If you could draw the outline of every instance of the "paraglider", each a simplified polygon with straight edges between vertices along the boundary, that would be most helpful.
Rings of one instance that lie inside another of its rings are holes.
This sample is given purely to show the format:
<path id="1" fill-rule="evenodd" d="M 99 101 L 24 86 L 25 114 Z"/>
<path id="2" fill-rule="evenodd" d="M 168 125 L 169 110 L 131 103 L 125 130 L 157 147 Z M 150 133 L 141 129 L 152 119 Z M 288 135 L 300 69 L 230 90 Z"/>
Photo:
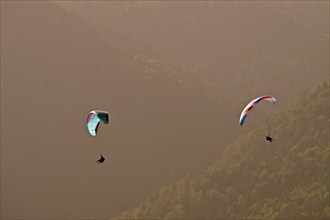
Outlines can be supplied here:
<path id="1" fill-rule="evenodd" d="M 90 134 L 90 135 L 95 136 L 97 135 L 98 130 L 100 122 L 104 123 L 102 124 L 107 124 L 109 123 L 109 119 L 108 112 L 99 110 L 93 110 L 88 114 L 87 121 L 87 127 Z"/>
<path id="2" fill-rule="evenodd" d="M 246 118 L 248 113 L 253 109 L 255 105 L 264 100 L 266 100 L 272 103 L 272 104 L 276 104 L 277 100 L 272 96 L 262 96 L 257 98 L 256 98 L 251 101 L 243 110 L 240 116 L 239 122 L 240 126 L 242 126 Z M 273 142 L 273 138 L 271 137 L 269 133 L 268 132 L 268 136 L 266 136 L 266 141 Z"/>
<path id="3" fill-rule="evenodd" d="M 109 122 L 109 116 L 108 112 L 99 110 L 94 110 L 90 112 L 87 117 L 87 128 L 90 135 L 95 137 L 97 135 L 99 126 L 101 121 L 104 124 L 108 124 Z M 105 157 L 101 154 L 99 159 L 96 162 L 99 164 L 104 162 L 105 161 Z"/>
<path id="4" fill-rule="evenodd" d="M 242 126 L 249 112 L 253 109 L 255 105 L 264 100 L 266 100 L 274 104 L 277 102 L 275 98 L 272 96 L 262 96 L 253 100 L 249 103 L 248 104 L 243 110 L 240 116 L 239 123 Z"/>

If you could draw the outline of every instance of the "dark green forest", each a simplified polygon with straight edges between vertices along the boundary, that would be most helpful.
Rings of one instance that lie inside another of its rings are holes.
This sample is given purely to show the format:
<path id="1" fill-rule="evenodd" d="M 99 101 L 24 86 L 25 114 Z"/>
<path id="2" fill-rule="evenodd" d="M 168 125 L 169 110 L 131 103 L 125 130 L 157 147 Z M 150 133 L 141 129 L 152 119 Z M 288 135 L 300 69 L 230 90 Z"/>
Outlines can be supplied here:
<path id="1" fill-rule="evenodd" d="M 136 207 L 122 214 L 120 219 L 238 219 L 329 219 L 330 215 L 329 198 L 329 82 L 325 82 L 312 92 L 306 93 L 288 110 L 275 115 L 269 119 L 269 122 L 240 137 L 232 144 L 227 147 L 216 162 L 204 172 L 187 176 L 174 184 L 156 190 L 147 200 Z M 263 140 L 266 127 L 270 128 L 275 141 L 270 143 Z"/>

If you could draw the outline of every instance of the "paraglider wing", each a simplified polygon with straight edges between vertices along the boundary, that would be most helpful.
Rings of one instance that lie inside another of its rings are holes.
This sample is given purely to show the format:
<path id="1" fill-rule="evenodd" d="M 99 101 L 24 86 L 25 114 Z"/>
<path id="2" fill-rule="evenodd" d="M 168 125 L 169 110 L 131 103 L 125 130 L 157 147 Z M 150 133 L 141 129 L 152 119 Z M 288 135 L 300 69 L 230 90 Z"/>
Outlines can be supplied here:
<path id="1" fill-rule="evenodd" d="M 97 115 L 100 120 L 101 121 L 105 124 L 108 124 L 109 122 L 109 120 L 108 113 L 104 111 L 99 111 L 98 110 Z"/>
<path id="2" fill-rule="evenodd" d="M 104 124 L 108 124 L 109 122 L 109 120 L 108 113 L 104 111 L 93 110 L 88 114 L 87 121 L 87 127 L 89 132 L 92 136 L 96 136 L 97 134 L 98 128 L 101 120 Z"/>
<path id="3" fill-rule="evenodd" d="M 242 126 L 246 118 L 248 113 L 252 110 L 255 105 L 264 100 L 266 100 L 274 104 L 276 103 L 276 99 L 272 96 L 262 96 L 253 100 L 249 103 L 248 104 L 243 110 L 240 116 L 239 123 Z"/>

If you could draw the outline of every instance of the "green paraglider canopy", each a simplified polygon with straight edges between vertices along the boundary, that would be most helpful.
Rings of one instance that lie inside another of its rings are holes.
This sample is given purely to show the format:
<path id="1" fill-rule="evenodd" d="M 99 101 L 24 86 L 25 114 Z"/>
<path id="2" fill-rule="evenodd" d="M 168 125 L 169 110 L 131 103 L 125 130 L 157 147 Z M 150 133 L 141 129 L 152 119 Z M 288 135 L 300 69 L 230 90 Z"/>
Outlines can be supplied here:
<path id="1" fill-rule="evenodd" d="M 99 110 L 93 110 L 88 114 L 87 121 L 87 127 L 89 132 L 92 136 L 96 136 L 97 134 L 98 129 L 100 122 L 100 121 L 105 124 L 107 124 L 109 123 L 109 119 L 108 112 Z"/>

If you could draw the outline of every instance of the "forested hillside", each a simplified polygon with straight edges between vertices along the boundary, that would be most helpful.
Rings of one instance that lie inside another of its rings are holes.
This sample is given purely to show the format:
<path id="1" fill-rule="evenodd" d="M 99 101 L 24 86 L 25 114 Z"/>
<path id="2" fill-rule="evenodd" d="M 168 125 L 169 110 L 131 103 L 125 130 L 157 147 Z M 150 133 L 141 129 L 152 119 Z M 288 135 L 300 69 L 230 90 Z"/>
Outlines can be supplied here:
<path id="1" fill-rule="evenodd" d="M 290 110 L 276 115 L 270 120 L 269 125 L 272 129 L 275 141 L 271 143 L 265 141 L 263 136 L 265 127 L 261 126 L 236 140 L 233 144 L 229 145 L 220 157 L 206 172 L 194 175 L 190 175 L 171 185 L 162 188 L 156 191 L 144 202 L 137 207 L 121 215 L 120 219 L 153 219 L 157 218 L 168 219 L 297 219 L 326 219 L 330 218 L 329 195 L 329 158 L 330 154 L 329 143 L 329 82 L 325 82 L 314 91 L 303 96 Z"/>

